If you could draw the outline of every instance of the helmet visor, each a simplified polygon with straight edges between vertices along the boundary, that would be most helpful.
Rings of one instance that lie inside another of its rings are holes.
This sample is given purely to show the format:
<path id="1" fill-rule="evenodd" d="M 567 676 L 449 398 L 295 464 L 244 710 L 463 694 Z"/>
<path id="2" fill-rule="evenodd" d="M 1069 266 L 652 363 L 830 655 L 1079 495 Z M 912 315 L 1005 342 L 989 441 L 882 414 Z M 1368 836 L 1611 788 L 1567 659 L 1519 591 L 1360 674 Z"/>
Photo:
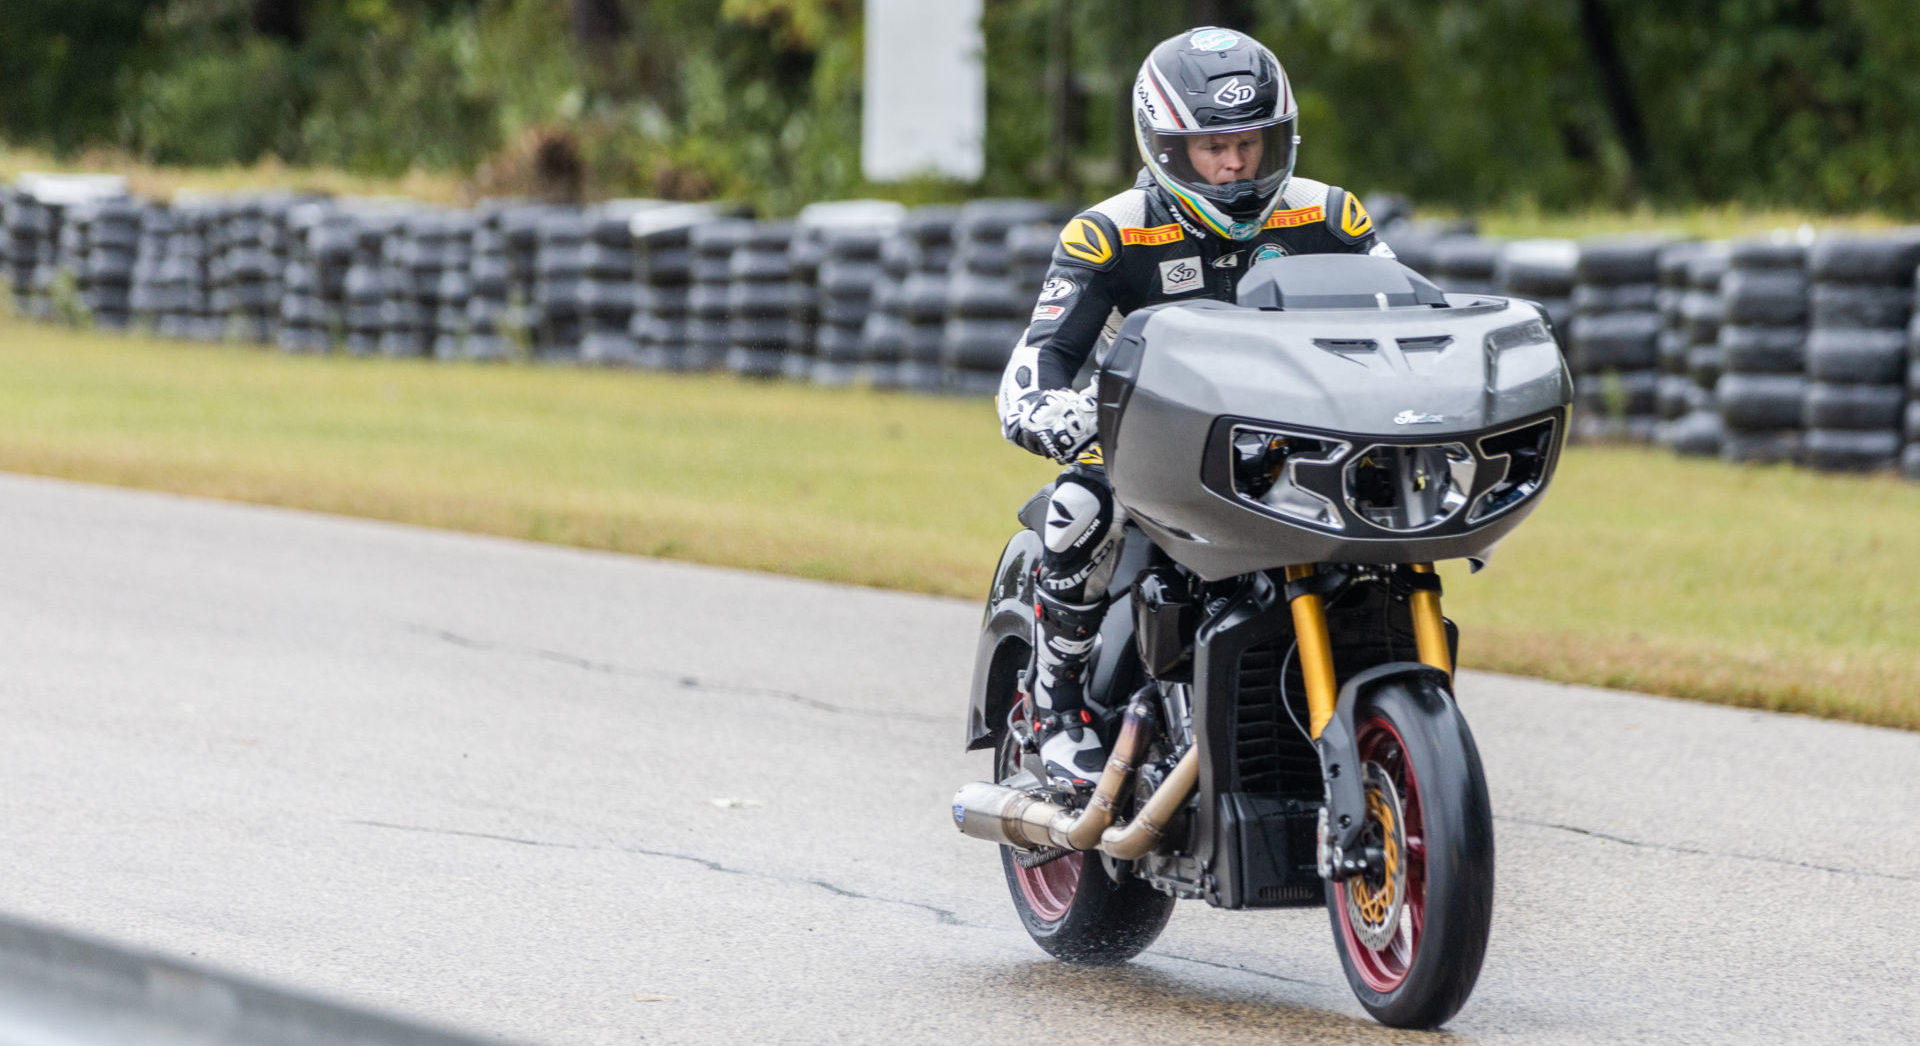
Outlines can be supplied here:
<path id="1" fill-rule="evenodd" d="M 1183 192 L 1204 198 L 1234 218 L 1256 216 L 1279 190 L 1293 168 L 1296 143 L 1292 118 L 1267 125 L 1230 130 L 1186 131 L 1154 130 L 1143 120 L 1139 129 L 1148 162 L 1156 168 L 1156 173 Z"/>

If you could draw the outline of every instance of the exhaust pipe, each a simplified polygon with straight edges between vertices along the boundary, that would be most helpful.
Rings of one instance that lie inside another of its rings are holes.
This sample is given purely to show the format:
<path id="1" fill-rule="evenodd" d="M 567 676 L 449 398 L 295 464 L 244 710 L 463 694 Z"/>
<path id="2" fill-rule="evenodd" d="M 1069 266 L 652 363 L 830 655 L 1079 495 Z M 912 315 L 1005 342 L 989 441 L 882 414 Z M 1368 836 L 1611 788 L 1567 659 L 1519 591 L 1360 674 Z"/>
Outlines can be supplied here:
<path id="1" fill-rule="evenodd" d="M 1080 811 L 991 782 L 971 782 L 955 793 L 953 815 L 962 834 L 1000 844 L 1027 849 L 1061 848 L 1079 851 L 1101 849 L 1120 859 L 1133 859 L 1149 851 L 1197 779 L 1197 752 L 1189 750 L 1133 823 L 1109 831 L 1115 815 L 1114 802 L 1143 755 L 1157 715 L 1153 690 L 1143 688 L 1128 705 L 1118 739 L 1088 805 Z"/>

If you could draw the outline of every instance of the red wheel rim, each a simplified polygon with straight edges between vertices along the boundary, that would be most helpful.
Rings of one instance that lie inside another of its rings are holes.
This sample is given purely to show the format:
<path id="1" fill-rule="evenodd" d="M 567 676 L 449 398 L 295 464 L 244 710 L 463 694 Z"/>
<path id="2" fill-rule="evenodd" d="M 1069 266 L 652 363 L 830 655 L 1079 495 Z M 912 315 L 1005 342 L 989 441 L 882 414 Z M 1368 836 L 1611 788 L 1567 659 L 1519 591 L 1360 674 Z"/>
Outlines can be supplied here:
<path id="1" fill-rule="evenodd" d="M 1074 852 L 1035 868 L 1026 868 L 1014 865 L 1015 878 L 1030 909 L 1038 920 L 1049 923 L 1057 922 L 1065 917 L 1072 905 L 1083 868 L 1085 857 L 1084 853 Z M 1000 768 L 1000 777 L 1004 779 L 1018 769 L 1019 749 L 1010 737 Z M 1024 714 L 1024 694 L 1021 707 L 1015 715 Z"/>
<path id="2" fill-rule="evenodd" d="M 1398 931 L 1382 950 L 1366 947 L 1354 929 L 1348 909 L 1347 883 L 1336 884 L 1336 908 L 1344 948 L 1361 980 L 1373 991 L 1387 993 L 1397 989 L 1405 980 L 1416 957 L 1423 936 L 1427 879 L 1424 823 L 1417 777 L 1399 733 L 1384 719 L 1375 717 L 1360 726 L 1357 746 L 1361 761 L 1378 764 L 1400 794 L 1405 837 L 1406 893 Z"/>
<path id="3" fill-rule="evenodd" d="M 1028 869 L 1015 866 L 1016 879 L 1029 906 L 1037 918 L 1048 923 L 1056 922 L 1065 917 L 1075 897 L 1085 858 L 1083 853 L 1073 852 L 1036 868 Z"/>

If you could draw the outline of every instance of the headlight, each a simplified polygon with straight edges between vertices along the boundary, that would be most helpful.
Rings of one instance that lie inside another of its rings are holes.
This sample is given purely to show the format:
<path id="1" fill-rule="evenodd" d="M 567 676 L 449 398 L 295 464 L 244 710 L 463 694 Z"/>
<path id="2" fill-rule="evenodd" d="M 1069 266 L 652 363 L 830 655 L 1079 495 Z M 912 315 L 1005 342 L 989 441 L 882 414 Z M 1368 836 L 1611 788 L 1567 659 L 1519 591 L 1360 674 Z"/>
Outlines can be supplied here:
<path id="1" fill-rule="evenodd" d="M 1467 502 L 1476 470 L 1475 459 L 1466 446 L 1459 443 L 1417 446 L 1373 445 L 1356 455 L 1342 472 L 1346 504 L 1355 514 L 1383 530 L 1404 533 L 1432 528 L 1452 518 Z"/>
<path id="2" fill-rule="evenodd" d="M 1345 528 L 1332 500 L 1301 485 L 1295 469 L 1302 464 L 1332 464 L 1349 451 L 1350 445 L 1340 441 L 1236 424 L 1232 430 L 1230 442 L 1232 484 L 1237 495 L 1268 510 L 1336 531 Z"/>
<path id="3" fill-rule="evenodd" d="M 1467 523 L 1473 524 L 1512 508 L 1540 489 L 1552 451 L 1556 424 L 1552 418 L 1479 440 L 1479 450 L 1492 466 L 1504 462 L 1504 474 L 1476 500 L 1467 517 Z"/>

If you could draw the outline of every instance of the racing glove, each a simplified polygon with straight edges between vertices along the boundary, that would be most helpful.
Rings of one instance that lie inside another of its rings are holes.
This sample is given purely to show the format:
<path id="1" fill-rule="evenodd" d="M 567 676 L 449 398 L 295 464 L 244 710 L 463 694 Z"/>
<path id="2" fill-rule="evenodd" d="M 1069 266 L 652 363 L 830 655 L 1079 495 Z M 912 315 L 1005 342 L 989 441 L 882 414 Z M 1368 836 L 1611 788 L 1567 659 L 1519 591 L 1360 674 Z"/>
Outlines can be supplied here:
<path id="1" fill-rule="evenodd" d="M 1048 457 L 1063 464 L 1069 464 L 1097 438 L 1097 411 L 1092 394 L 1068 389 L 1049 389 L 1029 393 L 1020 398 L 1005 418 L 1005 436 L 1028 451 Z"/>

